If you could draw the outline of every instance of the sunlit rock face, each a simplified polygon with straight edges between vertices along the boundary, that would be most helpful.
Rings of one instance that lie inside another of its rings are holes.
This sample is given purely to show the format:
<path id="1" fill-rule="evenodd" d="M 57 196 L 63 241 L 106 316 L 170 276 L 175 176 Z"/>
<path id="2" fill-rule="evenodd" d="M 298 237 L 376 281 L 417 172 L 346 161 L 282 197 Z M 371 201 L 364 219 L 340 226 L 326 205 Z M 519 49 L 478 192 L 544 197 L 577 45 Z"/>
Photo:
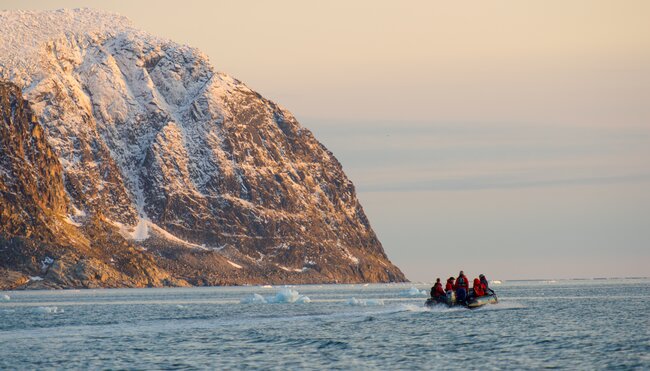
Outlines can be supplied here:
<path id="1" fill-rule="evenodd" d="M 138 31 L 126 18 L 117 15 L 90 10 L 63 10 L 40 12 L 0 12 L 0 76 L 17 84 L 31 103 L 34 116 L 44 129 L 43 136 L 52 150 L 52 166 L 59 166 L 62 176 L 46 198 L 53 198 L 51 208 L 73 221 L 84 236 L 91 222 L 113 229 L 131 245 L 141 246 L 141 254 L 154 256 L 158 267 L 193 284 L 219 284 L 269 282 L 373 282 L 404 281 L 403 273 L 388 260 L 357 199 L 354 188 L 334 156 L 286 110 L 259 95 L 239 81 L 214 69 L 201 51 Z"/>
<path id="2" fill-rule="evenodd" d="M 0 289 L 9 289 L 24 286 L 39 288 L 56 287 L 98 287 L 188 285 L 182 280 L 176 279 L 156 265 L 152 257 L 139 252 L 118 233 L 106 228 L 97 216 L 86 218 L 84 225 L 76 222 L 70 214 L 75 209 L 64 188 L 62 167 L 51 146 L 47 143 L 44 131 L 34 115 L 29 103 L 23 99 L 21 90 L 16 85 L 0 80 Z M 83 212 L 76 210 L 75 215 L 79 216 Z"/>

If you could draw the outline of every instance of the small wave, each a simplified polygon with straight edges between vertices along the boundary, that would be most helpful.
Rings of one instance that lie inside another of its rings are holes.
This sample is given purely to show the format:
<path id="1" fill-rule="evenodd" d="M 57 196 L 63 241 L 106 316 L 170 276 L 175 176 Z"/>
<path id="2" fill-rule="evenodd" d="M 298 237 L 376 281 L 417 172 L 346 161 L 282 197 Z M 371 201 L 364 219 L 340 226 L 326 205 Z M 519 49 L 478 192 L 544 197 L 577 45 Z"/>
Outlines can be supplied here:
<path id="1" fill-rule="evenodd" d="M 401 304 L 402 311 L 415 312 L 424 312 L 431 311 L 431 309 L 423 305 L 405 304 Z"/>
<path id="2" fill-rule="evenodd" d="M 319 349 L 325 349 L 330 348 L 343 350 L 349 348 L 349 344 L 346 342 L 339 341 L 333 340 L 321 340 L 319 345 L 316 347 Z"/>
<path id="3" fill-rule="evenodd" d="M 488 310 L 507 310 L 520 309 L 524 309 L 527 307 L 526 306 L 520 303 L 514 302 L 497 302 L 499 303 L 486 305 L 485 306 L 475 309 L 478 310 L 484 311 Z"/>

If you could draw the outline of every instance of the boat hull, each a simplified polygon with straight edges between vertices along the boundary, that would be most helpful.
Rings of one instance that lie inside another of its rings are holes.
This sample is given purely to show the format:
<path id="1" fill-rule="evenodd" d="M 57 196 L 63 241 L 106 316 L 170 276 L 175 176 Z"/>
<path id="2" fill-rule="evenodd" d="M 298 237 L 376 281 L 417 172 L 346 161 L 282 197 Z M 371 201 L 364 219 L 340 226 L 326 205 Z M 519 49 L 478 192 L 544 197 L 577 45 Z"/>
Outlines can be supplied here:
<path id="1" fill-rule="evenodd" d="M 490 295 L 487 295 L 476 298 L 473 298 L 469 300 L 466 306 L 471 309 L 473 309 L 481 307 L 488 304 L 494 304 L 498 303 L 498 299 L 495 293 Z"/>
<path id="2" fill-rule="evenodd" d="M 489 304 L 494 304 L 498 303 L 498 299 L 495 293 L 492 294 L 470 299 L 466 302 L 457 302 L 454 294 L 450 292 L 446 297 L 434 298 L 428 298 L 424 305 L 431 307 L 438 305 L 446 305 L 450 307 L 458 306 L 462 306 L 471 309 L 475 309 L 483 306 Z"/>

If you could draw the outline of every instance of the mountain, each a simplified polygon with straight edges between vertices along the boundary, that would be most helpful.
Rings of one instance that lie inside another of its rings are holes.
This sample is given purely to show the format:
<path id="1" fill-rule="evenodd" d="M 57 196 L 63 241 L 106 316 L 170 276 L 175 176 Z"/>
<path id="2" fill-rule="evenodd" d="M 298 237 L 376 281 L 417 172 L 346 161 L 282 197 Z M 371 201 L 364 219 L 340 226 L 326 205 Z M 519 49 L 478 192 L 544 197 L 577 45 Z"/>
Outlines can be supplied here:
<path id="1" fill-rule="evenodd" d="M 86 9 L 34 12 L 0 11 L 0 78 L 12 82 L 2 84 L 4 131 L 13 140 L 2 142 L 2 165 L 3 202 L 0 206 L 1 218 L 12 221 L 0 229 L 0 266 L 18 276 L 40 273 L 44 281 L 29 281 L 29 285 L 61 287 L 196 285 L 274 283 L 359 282 L 405 281 L 403 273 L 389 261 L 356 196 L 354 187 L 335 157 L 287 111 L 226 74 L 216 71 L 201 51 L 141 32 L 126 18 L 110 13 Z M 83 267 L 51 278 L 51 268 L 64 261 L 66 267 L 90 266 L 111 279 L 97 279 Z"/>

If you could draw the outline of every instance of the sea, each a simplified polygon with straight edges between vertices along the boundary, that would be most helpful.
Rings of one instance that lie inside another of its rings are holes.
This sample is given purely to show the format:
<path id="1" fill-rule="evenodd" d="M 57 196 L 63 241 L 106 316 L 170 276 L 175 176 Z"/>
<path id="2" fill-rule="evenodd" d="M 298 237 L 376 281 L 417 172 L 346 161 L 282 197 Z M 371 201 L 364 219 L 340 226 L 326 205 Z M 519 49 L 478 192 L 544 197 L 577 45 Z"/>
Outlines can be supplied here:
<path id="1" fill-rule="evenodd" d="M 341 369 L 418 370 L 493 369 L 650 370 L 650 279 L 595 279 L 591 280 L 507 281 L 490 285 L 498 293 L 499 303 L 473 310 L 441 306 L 427 309 L 423 304 L 430 284 L 399 284 L 209 287 L 199 288 L 104 289 L 0 292 L 0 370 L 95 369 L 297 369 Z"/>

